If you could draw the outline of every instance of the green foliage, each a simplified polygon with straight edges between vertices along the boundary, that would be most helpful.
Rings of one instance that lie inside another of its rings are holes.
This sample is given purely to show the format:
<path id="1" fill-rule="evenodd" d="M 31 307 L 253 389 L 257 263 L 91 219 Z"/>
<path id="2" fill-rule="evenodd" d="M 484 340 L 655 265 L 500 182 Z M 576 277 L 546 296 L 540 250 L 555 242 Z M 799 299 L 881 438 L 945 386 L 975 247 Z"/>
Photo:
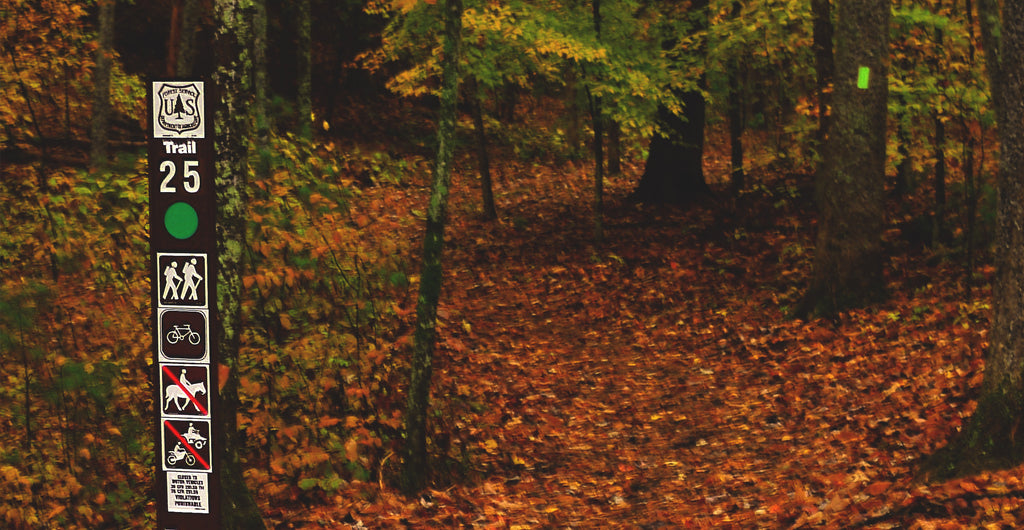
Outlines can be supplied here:
<path id="1" fill-rule="evenodd" d="M 619 122 L 624 133 L 645 137 L 653 131 L 655 113 L 659 103 L 681 112 L 674 90 L 694 88 L 703 68 L 703 57 L 695 52 L 704 36 L 687 30 L 688 19 L 669 20 L 654 13 L 634 16 L 645 11 L 637 1 L 615 2 L 607 5 L 601 37 L 596 34 L 588 3 L 523 1 L 491 2 L 481 0 L 468 3 L 463 17 L 464 33 L 463 74 L 476 80 L 482 92 L 493 94 L 509 85 L 531 92 L 541 87 L 562 90 L 567 70 L 576 70 L 584 94 L 604 99 L 602 109 L 606 116 Z M 407 11 L 395 10 L 384 33 L 381 49 L 363 56 L 361 64 L 374 71 L 396 65 L 399 71 L 390 77 L 388 87 L 397 94 L 407 97 L 435 96 L 439 91 L 440 51 L 437 6 L 420 1 Z M 664 49 L 670 34 L 674 44 Z"/>
<path id="2" fill-rule="evenodd" d="M 889 111 L 913 139 L 913 145 L 906 146 L 911 155 L 912 169 L 919 174 L 927 171 L 934 162 L 931 153 L 932 147 L 930 140 L 935 118 L 948 124 L 960 126 L 959 137 L 965 141 L 973 135 L 976 143 L 982 139 L 968 124 L 976 122 L 987 128 L 995 124 L 989 98 L 990 90 L 987 79 L 983 74 L 976 52 L 978 46 L 967 20 L 958 19 L 962 14 L 949 11 L 948 7 L 936 12 L 917 6 L 894 8 L 893 15 L 892 46 L 894 59 L 891 63 Z M 892 164 L 898 163 L 900 159 L 894 158 Z"/>

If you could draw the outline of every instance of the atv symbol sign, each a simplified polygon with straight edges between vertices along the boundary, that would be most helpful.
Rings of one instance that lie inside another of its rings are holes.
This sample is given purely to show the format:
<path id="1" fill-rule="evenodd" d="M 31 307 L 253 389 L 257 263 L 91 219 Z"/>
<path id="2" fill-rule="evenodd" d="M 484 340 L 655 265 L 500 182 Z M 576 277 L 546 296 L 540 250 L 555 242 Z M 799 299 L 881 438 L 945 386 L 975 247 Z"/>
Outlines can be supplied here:
<path id="1" fill-rule="evenodd" d="M 210 444 L 210 422 L 206 420 L 186 420 L 164 419 L 162 433 L 164 452 L 163 471 L 182 470 L 192 470 L 200 472 L 212 472 Z"/>

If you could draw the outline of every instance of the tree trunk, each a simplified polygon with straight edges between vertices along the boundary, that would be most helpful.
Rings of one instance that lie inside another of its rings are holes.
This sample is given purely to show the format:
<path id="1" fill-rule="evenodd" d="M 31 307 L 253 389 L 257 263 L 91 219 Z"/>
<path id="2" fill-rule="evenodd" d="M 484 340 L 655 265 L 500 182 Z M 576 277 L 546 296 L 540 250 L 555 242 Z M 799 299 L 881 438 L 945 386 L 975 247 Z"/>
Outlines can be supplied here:
<path id="1" fill-rule="evenodd" d="M 733 64 L 729 75 L 728 114 L 731 155 L 730 176 L 730 185 L 734 195 L 738 194 L 743 188 L 745 184 L 745 174 L 743 164 L 744 155 L 742 137 L 744 128 L 743 117 L 742 99 L 740 94 L 739 71 L 740 65 L 737 59 Z"/>
<path id="2" fill-rule="evenodd" d="M 298 119 L 297 130 L 299 137 L 307 139 L 311 137 L 312 109 L 312 39 L 311 16 L 311 0 L 298 0 L 297 5 L 299 10 L 297 20 L 297 98 L 296 106 Z"/>
<path id="3" fill-rule="evenodd" d="M 603 192 L 604 170 L 603 138 L 604 134 L 603 127 L 604 123 L 601 96 L 590 96 L 592 125 L 594 133 L 594 140 L 593 145 L 595 162 L 593 208 L 593 233 L 595 241 L 601 241 L 603 237 Z M 600 43 L 601 37 L 601 26 L 602 20 L 600 8 L 601 4 L 600 0 L 593 0 L 592 5 L 593 20 L 597 39 Z"/>
<path id="4" fill-rule="evenodd" d="M 845 308 L 861 306 L 882 298 L 884 293 L 882 235 L 884 224 L 884 201 L 887 98 L 887 66 L 890 8 L 887 0 L 858 0 L 839 3 L 838 24 L 836 35 L 836 71 L 833 112 L 823 165 L 817 179 L 817 197 L 820 213 L 814 265 L 810 287 L 797 310 L 798 317 L 809 314 L 830 315 Z"/>
<path id="5" fill-rule="evenodd" d="M 657 119 L 658 129 L 651 140 L 645 170 L 632 196 L 634 200 L 647 203 L 685 204 L 711 195 L 703 170 L 704 127 L 706 119 L 706 103 L 700 90 L 694 90 L 677 95 L 684 108 L 682 117 L 676 115 L 664 106 L 659 106 Z M 694 0 L 690 11 L 695 15 L 692 24 L 694 32 L 701 32 L 707 28 L 708 0 Z M 706 90 L 706 78 L 702 74 L 698 85 Z M 702 42 L 697 53 L 706 54 L 705 46 Z"/>
<path id="6" fill-rule="evenodd" d="M 253 75 L 254 95 L 253 110 L 255 126 L 256 177 L 260 179 L 266 178 L 270 172 L 270 154 L 269 145 L 270 127 L 267 109 L 267 0 L 254 0 L 253 33 L 252 43 L 253 57 Z"/>
<path id="7" fill-rule="evenodd" d="M 811 5 L 813 21 L 813 47 L 815 60 L 818 108 L 818 126 L 817 137 L 819 150 L 823 146 L 828 133 L 828 110 L 831 105 L 831 94 L 826 89 L 833 80 L 835 68 L 833 53 L 833 38 L 834 30 L 831 17 L 831 9 L 829 0 L 811 0 Z"/>
<path id="8" fill-rule="evenodd" d="M 710 189 L 707 185 L 703 171 L 703 157 L 705 110 L 705 102 L 701 93 L 694 91 L 682 95 L 681 99 L 685 106 L 683 119 L 673 114 L 665 107 L 659 107 L 658 124 L 666 134 L 656 133 L 651 141 L 644 172 L 637 187 L 633 193 L 633 198 L 641 202 L 654 203 L 686 204 L 711 195 Z"/>
<path id="9" fill-rule="evenodd" d="M 621 174 L 621 159 L 622 155 L 621 138 L 621 127 L 618 121 L 614 120 L 609 120 L 608 137 L 607 174 L 613 176 Z"/>
<path id="10" fill-rule="evenodd" d="M 220 318 L 216 326 L 216 338 L 227 375 L 221 379 L 220 401 L 224 432 L 223 451 L 224 468 L 221 473 L 221 493 L 224 530 L 257 530 L 265 528 L 261 515 L 244 480 L 241 458 L 246 446 L 237 425 L 239 356 L 242 330 L 241 310 L 243 251 L 245 243 L 248 123 L 250 116 L 246 110 L 252 102 L 251 79 L 252 64 L 248 51 L 251 45 L 251 11 L 242 7 L 252 5 L 244 0 L 215 0 L 215 16 L 219 29 L 214 47 L 217 66 L 213 81 L 220 96 L 215 109 L 215 123 L 219 124 L 216 139 L 216 183 L 218 221 L 216 229 L 219 258 L 216 295 Z"/>
<path id="11" fill-rule="evenodd" d="M 92 113 L 90 163 L 93 168 L 98 168 L 106 166 L 108 158 L 109 134 L 109 127 L 111 111 L 110 98 L 110 78 L 112 66 L 113 42 L 114 38 L 115 6 L 114 0 L 100 0 L 99 5 L 99 28 L 98 35 L 99 45 L 96 51 L 96 66 L 94 72 L 93 115 Z"/>
<path id="12" fill-rule="evenodd" d="M 477 157 L 481 182 L 482 210 L 486 220 L 497 220 L 497 213 L 495 208 L 491 173 L 487 146 L 486 131 L 483 116 L 483 111 L 479 86 L 475 79 L 471 78 L 468 83 L 468 90 L 471 101 L 471 107 L 477 143 Z"/>
<path id="13" fill-rule="evenodd" d="M 575 67 L 570 67 L 565 69 L 565 93 L 566 117 L 567 121 L 566 128 L 566 132 L 567 142 L 571 157 L 575 159 L 580 156 L 582 150 L 581 145 L 581 140 L 582 136 L 581 131 L 580 108 L 577 77 L 578 75 Z"/>
<path id="14" fill-rule="evenodd" d="M 744 127 L 743 101 L 741 92 L 740 75 L 742 67 L 742 61 L 738 57 L 731 60 L 729 64 L 727 110 L 729 126 L 729 133 L 731 153 L 730 176 L 730 185 L 733 195 L 737 196 L 745 184 L 745 174 L 743 166 L 743 147 L 742 138 Z M 731 16 L 737 20 L 742 14 L 742 3 L 735 0 L 732 4 L 732 11 Z"/>
<path id="15" fill-rule="evenodd" d="M 178 77 L 191 77 L 194 72 L 196 35 L 199 31 L 199 0 L 184 0 L 180 15 L 180 32 L 176 47 L 175 72 Z"/>
<path id="16" fill-rule="evenodd" d="M 993 284 L 993 318 L 981 392 L 976 409 L 966 426 L 949 444 L 926 460 L 922 470 L 930 479 L 939 480 L 975 473 L 979 470 L 1010 467 L 1024 461 L 1024 433 L 1018 432 L 1024 415 L 1024 334 L 1019 333 L 1024 326 L 1024 228 L 1019 221 L 1024 215 L 1024 182 L 1020 178 L 1024 165 L 1024 111 L 1017 100 L 1024 89 L 1024 0 L 1006 0 L 1002 13 L 1002 31 L 998 29 L 997 1 L 979 2 L 988 73 L 991 81 L 998 124 L 1001 153 L 997 181 L 998 190 L 997 229 L 995 249 L 996 274 Z M 1002 42 L 997 41 L 1001 32 Z"/>
<path id="17" fill-rule="evenodd" d="M 946 213 L 946 164 L 944 151 L 945 147 L 945 125 L 942 119 L 942 110 L 937 108 L 933 116 L 934 130 L 934 153 L 935 161 L 933 181 L 934 203 L 931 238 L 930 244 L 934 247 L 938 244 L 946 241 L 945 217 Z M 941 50 L 944 39 L 944 34 L 942 30 L 937 28 L 935 32 L 935 41 Z M 932 65 L 937 69 L 941 66 L 936 59 Z"/>
<path id="18" fill-rule="evenodd" d="M 947 241 L 945 220 L 946 212 L 946 164 L 944 151 L 945 147 L 945 127 L 938 110 L 934 117 L 935 134 L 934 139 L 934 151 L 935 161 L 933 181 L 934 203 L 934 208 L 931 239 L 931 245 L 934 246 L 939 243 L 943 243 Z"/>
<path id="19" fill-rule="evenodd" d="M 444 31 L 441 98 L 438 132 L 438 149 L 423 246 L 422 270 L 417 305 L 417 322 L 414 334 L 410 384 L 405 421 L 405 457 L 401 487 L 408 493 L 418 492 L 427 484 L 430 469 L 426 438 L 433 350 L 435 345 L 437 309 L 442 286 L 442 256 L 447 215 L 446 207 L 454 148 L 461 45 L 461 19 L 463 8 L 462 0 L 446 0 L 443 5 Z"/>
<path id="20" fill-rule="evenodd" d="M 592 99 L 592 121 L 594 133 L 593 145 L 595 166 L 593 200 L 593 233 L 595 241 L 601 241 L 604 235 L 603 230 L 603 183 L 604 179 L 603 126 L 603 120 L 600 97 L 595 95 Z"/>

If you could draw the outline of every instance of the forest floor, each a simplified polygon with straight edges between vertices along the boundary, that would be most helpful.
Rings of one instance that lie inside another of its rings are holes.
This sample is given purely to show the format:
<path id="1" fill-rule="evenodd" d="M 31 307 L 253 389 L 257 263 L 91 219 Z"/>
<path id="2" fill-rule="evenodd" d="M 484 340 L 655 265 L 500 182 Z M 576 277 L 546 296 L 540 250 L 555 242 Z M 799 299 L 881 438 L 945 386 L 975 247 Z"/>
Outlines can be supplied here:
<path id="1" fill-rule="evenodd" d="M 899 528 L 1018 527 L 1024 524 L 1024 485 L 1019 468 L 929 485 L 914 474 L 920 459 L 945 443 L 971 413 L 981 376 L 988 323 L 990 266 L 980 265 L 972 294 L 965 292 L 963 260 L 954 253 L 909 249 L 896 230 L 887 232 L 889 301 L 830 320 L 791 320 L 785 316 L 807 282 L 813 248 L 814 215 L 805 177 L 767 179 L 739 205 L 721 203 L 678 209 L 634 205 L 625 200 L 634 178 L 612 178 L 607 189 L 604 242 L 593 242 L 587 167 L 570 165 L 558 172 L 504 171 L 496 186 L 501 220 L 490 223 L 479 218 L 475 183 L 458 175 L 453 190 L 434 382 L 436 481 L 420 498 L 402 497 L 388 481 L 398 467 L 393 456 L 370 482 L 351 482 L 336 494 L 333 504 L 302 510 L 263 506 L 275 528 L 600 528 L 778 528 L 816 526 L 835 528 Z M 411 188 L 368 188 L 355 207 L 372 218 L 424 209 L 427 189 L 425 183 Z M 409 251 L 415 260 L 422 223 L 409 223 Z"/>

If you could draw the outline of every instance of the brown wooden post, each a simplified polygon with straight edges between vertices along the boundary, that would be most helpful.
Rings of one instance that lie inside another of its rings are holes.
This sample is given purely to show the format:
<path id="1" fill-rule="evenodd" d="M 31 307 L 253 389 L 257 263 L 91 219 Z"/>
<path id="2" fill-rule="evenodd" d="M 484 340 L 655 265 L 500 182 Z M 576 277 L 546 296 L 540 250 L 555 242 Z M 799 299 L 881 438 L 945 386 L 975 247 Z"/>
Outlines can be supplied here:
<path id="1" fill-rule="evenodd" d="M 215 530 L 221 528 L 220 497 L 220 472 L 223 434 L 218 421 L 217 341 L 212 335 L 216 318 L 216 196 L 214 186 L 213 129 L 207 104 L 208 84 L 198 80 L 161 80 L 150 83 L 148 159 L 150 204 L 150 235 L 152 323 L 154 346 L 155 428 L 157 523 L 158 530 Z"/>

